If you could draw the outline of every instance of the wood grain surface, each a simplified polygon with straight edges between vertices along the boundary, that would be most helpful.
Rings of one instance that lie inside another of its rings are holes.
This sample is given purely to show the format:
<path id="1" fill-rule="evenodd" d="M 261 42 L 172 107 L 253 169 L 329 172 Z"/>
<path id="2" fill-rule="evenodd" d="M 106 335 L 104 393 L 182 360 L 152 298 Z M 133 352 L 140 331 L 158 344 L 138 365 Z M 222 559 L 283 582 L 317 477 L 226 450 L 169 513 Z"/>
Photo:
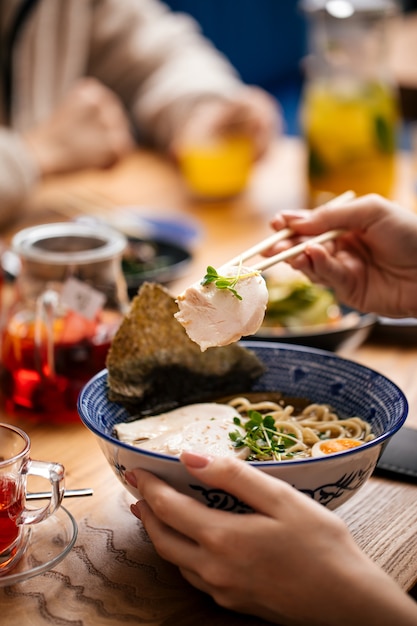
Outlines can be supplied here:
<path id="1" fill-rule="evenodd" d="M 24 582 L 0 589 L 0 622 L 12 626 L 114 626 L 126 624 L 169 626 L 221 625 L 234 626 L 261 626 L 262 621 L 222 610 L 204 595 L 190 587 L 182 578 L 176 569 L 158 557 L 140 523 L 129 511 L 131 497 L 120 484 L 107 463 L 95 438 L 81 423 L 60 426 L 18 421 L 27 430 L 32 440 L 34 458 L 59 461 L 66 466 L 66 488 L 94 487 L 93 497 L 66 500 L 65 505 L 78 521 L 79 533 L 74 548 L 64 560 L 50 571 Z M 54 178 L 42 185 L 32 197 L 27 218 L 13 228 L 41 221 L 53 221 L 61 217 L 59 209 L 70 193 L 95 192 L 116 205 L 135 205 L 140 213 L 152 207 L 153 214 L 187 217 L 198 226 L 200 233 L 193 250 L 194 259 L 188 273 L 171 287 L 175 293 L 200 276 L 208 263 L 221 263 L 270 233 L 269 221 L 276 211 L 286 208 L 300 208 L 305 204 L 304 153 L 302 143 L 295 139 L 284 138 L 275 145 L 266 159 L 257 165 L 247 192 L 241 197 L 228 202 L 210 203 L 197 202 L 189 197 L 172 163 L 148 152 L 139 151 L 111 170 Z M 417 486 L 373 477 L 351 500 L 336 511 L 345 520 L 359 545 L 405 589 L 409 589 L 417 580 Z M 386 374 L 403 389 L 410 403 L 410 412 L 407 424 L 417 428 L 417 336 L 405 344 L 371 339 L 359 347 L 347 348 L 340 353 Z M 396 198 L 414 210 L 414 197 L 411 165 L 409 155 L 399 155 Z M 3 414 L 2 420 L 13 421 L 11 416 Z M 244 523 L 244 516 L 239 516 L 238 523 Z"/>

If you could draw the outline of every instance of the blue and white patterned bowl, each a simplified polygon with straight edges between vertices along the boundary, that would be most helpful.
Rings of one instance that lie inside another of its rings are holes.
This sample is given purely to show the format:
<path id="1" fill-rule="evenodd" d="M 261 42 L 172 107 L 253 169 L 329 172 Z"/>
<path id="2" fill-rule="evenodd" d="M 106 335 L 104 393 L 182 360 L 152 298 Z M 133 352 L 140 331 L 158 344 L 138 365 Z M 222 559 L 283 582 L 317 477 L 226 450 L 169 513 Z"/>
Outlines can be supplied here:
<path id="1" fill-rule="evenodd" d="M 373 370 L 329 352 L 301 346 L 245 340 L 242 344 L 254 352 L 266 366 L 266 371 L 254 386 L 253 391 L 280 391 L 286 396 L 306 398 L 313 402 L 330 404 L 341 417 L 359 416 L 371 423 L 375 439 L 356 448 L 330 456 L 283 462 L 252 462 L 260 470 L 284 480 L 329 508 L 334 509 L 352 496 L 371 476 L 384 446 L 407 418 L 408 404 L 403 392 L 390 380 Z M 240 512 L 248 511 L 245 503 L 224 492 L 208 488 L 189 475 L 177 458 L 138 449 L 120 441 L 112 435 L 114 425 L 128 419 L 128 414 L 121 405 L 109 401 L 107 397 L 107 371 L 103 370 L 88 382 L 80 394 L 78 405 L 79 414 L 85 426 L 95 434 L 108 461 L 120 480 L 136 498 L 141 495 L 125 481 L 125 472 L 139 467 L 151 471 L 182 491 L 202 501 L 211 507 Z"/>

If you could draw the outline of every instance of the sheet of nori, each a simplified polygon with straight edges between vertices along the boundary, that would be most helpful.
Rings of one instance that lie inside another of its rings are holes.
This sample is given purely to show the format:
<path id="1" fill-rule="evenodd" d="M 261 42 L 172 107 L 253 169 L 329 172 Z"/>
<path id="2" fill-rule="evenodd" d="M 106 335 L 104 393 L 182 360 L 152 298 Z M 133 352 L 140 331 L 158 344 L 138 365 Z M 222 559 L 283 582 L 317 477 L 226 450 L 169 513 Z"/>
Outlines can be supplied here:
<path id="1" fill-rule="evenodd" d="M 255 354 L 236 343 L 227 346 L 211 348 L 202 353 L 198 345 L 190 340 L 183 327 L 173 316 L 178 310 L 175 299 L 164 286 L 154 283 L 144 283 L 141 287 L 112 342 L 107 358 L 108 380 L 108 396 L 110 400 L 122 403 L 132 415 L 145 415 L 187 404 L 212 398 L 216 395 L 249 391 L 253 383 L 264 371 L 264 367 Z"/>

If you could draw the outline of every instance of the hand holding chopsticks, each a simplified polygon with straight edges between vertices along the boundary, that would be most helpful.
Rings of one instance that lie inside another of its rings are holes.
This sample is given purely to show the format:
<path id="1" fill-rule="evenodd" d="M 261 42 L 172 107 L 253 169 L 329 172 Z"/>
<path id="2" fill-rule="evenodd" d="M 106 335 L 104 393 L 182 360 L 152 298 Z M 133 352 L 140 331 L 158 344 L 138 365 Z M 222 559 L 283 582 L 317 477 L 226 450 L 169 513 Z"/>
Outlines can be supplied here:
<path id="1" fill-rule="evenodd" d="M 344 231 L 338 230 L 331 230 L 311 238 L 305 241 L 275 255 L 250 266 L 253 270 L 263 271 L 280 262 L 297 255 L 304 251 L 310 245 L 316 243 L 323 243 L 339 236 Z M 286 228 L 273 234 L 229 261 L 222 266 L 231 266 L 239 264 L 266 250 L 283 239 L 290 237 L 294 234 L 291 229 Z M 354 191 L 347 191 L 328 202 L 326 206 L 337 206 L 350 201 L 356 197 Z"/>
<path id="2" fill-rule="evenodd" d="M 263 271 L 278 263 L 297 255 L 301 253 L 310 245 L 316 243 L 322 243 L 337 238 L 343 231 L 341 230 L 331 230 L 317 236 L 303 242 L 264 260 L 254 265 L 253 268 L 259 271 Z M 283 239 L 287 237 L 282 237 Z"/>

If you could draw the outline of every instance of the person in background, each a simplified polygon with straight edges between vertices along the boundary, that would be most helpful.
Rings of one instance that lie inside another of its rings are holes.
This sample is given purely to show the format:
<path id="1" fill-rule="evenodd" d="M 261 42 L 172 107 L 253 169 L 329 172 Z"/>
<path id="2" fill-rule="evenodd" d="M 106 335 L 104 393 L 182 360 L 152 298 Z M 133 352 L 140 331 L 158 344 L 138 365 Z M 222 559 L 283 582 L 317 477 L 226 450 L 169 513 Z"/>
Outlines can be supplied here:
<path id="1" fill-rule="evenodd" d="M 132 513 L 141 520 L 157 551 L 162 557 L 178 566 L 187 581 L 212 597 L 221 606 L 284 625 L 339 626 L 414 626 L 417 622 L 417 604 L 386 574 L 359 549 L 342 520 L 335 514 L 284 482 L 260 472 L 240 460 L 228 458 L 209 458 L 186 451 L 181 458 L 189 473 L 208 485 L 232 494 L 252 507 L 255 512 L 238 519 L 233 513 L 212 509 L 178 492 L 150 473 L 138 469 L 128 474 L 129 483 L 138 487 L 143 499 L 131 506 Z M 323 207 L 310 211 L 278 214 L 272 224 L 275 229 L 290 227 L 294 232 L 294 241 L 332 229 L 341 229 L 345 232 L 335 240 L 322 245 L 312 245 L 290 262 L 294 267 L 303 271 L 312 279 L 333 288 L 340 300 L 355 308 L 391 316 L 417 316 L 417 215 L 376 195 L 368 195 L 336 208 Z M 267 252 L 271 254 L 290 246 L 288 239 Z"/>
<path id="2" fill-rule="evenodd" d="M 300 107 L 305 75 L 305 59 L 308 53 L 308 24 L 305 14 L 300 8 L 300 0 L 238 0 L 187 0 L 164 0 L 173 11 L 187 13 L 197 21 L 203 33 L 232 63 L 245 83 L 260 87 L 272 95 L 279 103 L 282 116 L 283 134 L 297 136 L 302 134 L 300 123 Z"/>
<path id="3" fill-rule="evenodd" d="M 175 157 L 178 144 L 196 127 L 206 126 L 214 134 L 223 132 L 229 124 L 240 127 L 253 138 L 256 158 L 262 155 L 279 128 L 280 112 L 273 98 L 261 89 L 244 84 L 233 67 L 200 32 L 198 24 L 189 17 L 174 13 L 158 0 L 10 0 L 1 4 L 0 19 L 2 78 L 0 85 L 0 226 L 18 214 L 34 185 L 43 176 L 91 167 L 104 168 L 112 165 L 134 148 L 137 142 L 150 145 Z"/>

